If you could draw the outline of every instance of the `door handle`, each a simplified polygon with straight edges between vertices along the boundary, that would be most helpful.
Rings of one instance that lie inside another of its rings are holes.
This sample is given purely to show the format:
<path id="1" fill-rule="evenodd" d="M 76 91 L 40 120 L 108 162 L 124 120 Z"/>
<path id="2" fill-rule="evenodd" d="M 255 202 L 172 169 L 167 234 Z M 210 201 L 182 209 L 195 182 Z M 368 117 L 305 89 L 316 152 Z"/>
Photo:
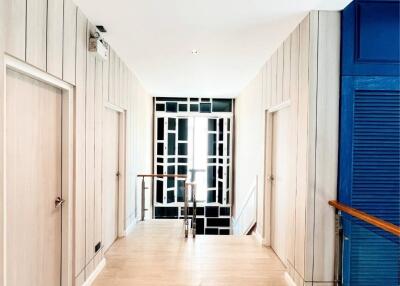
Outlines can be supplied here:
<path id="1" fill-rule="evenodd" d="M 118 178 L 120 176 L 120 172 L 117 172 L 116 175 Z"/>
<path id="2" fill-rule="evenodd" d="M 273 175 L 271 175 L 266 178 L 270 181 L 274 181 L 274 179 L 275 179 Z"/>
<path id="3" fill-rule="evenodd" d="M 57 197 L 55 201 L 55 208 L 62 207 L 63 203 L 64 205 L 65 200 L 60 197 Z"/>

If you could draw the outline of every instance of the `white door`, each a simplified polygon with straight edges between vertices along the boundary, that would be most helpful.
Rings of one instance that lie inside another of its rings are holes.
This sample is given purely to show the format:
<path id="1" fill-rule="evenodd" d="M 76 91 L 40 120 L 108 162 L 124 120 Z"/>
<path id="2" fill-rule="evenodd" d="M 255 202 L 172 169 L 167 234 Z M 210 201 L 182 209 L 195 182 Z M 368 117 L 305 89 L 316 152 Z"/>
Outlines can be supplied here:
<path id="1" fill-rule="evenodd" d="M 62 197 L 61 176 L 61 165 L 62 101 L 61 90 L 55 88 L 32 78 L 10 70 L 7 74 L 6 107 L 6 253 L 6 276 L 7 286 L 60 286 L 61 274 L 61 206 L 55 207 L 56 197 Z"/>
<path id="2" fill-rule="evenodd" d="M 283 263 L 286 265 L 287 239 L 287 225 L 289 212 L 290 200 L 289 194 L 290 180 L 290 113 L 290 108 L 285 108 L 274 113 L 272 117 L 272 170 L 271 217 L 271 246 Z"/>
<path id="3" fill-rule="evenodd" d="M 118 234 L 118 199 L 119 177 L 119 113 L 110 109 L 106 108 L 104 114 L 103 148 L 103 188 L 102 192 L 103 216 L 103 240 L 104 250 L 107 251 L 117 238 Z"/>

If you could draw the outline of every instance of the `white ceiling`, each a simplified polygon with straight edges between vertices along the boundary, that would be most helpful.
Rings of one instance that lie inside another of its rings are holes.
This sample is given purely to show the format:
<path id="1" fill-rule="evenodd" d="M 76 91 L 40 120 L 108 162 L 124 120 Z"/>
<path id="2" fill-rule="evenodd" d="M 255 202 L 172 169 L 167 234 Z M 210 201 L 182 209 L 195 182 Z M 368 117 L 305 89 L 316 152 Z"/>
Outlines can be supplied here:
<path id="1" fill-rule="evenodd" d="M 351 0 L 176 0 L 76 0 L 77 4 L 88 17 L 93 24 L 106 26 L 108 33 L 104 36 L 121 57 L 136 74 L 146 90 L 153 96 L 189 96 L 234 97 L 248 84 L 273 52 L 308 12 L 314 9 L 341 10 Z M 199 55 L 192 55 L 193 49 L 199 50 Z"/>

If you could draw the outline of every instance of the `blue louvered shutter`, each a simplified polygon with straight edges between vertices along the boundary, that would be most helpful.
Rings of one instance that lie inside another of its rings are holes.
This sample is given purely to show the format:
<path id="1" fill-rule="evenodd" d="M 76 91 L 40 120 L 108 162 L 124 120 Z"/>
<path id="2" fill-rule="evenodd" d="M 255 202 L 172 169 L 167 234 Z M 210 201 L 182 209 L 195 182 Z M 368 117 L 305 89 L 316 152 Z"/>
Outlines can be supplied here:
<path id="1" fill-rule="evenodd" d="M 395 224 L 400 225 L 400 82 L 399 77 L 372 77 L 342 76 L 340 164 L 339 195 L 340 201 L 365 212 Z M 360 223 L 351 223 L 344 221 L 344 234 L 346 239 L 344 245 L 343 278 L 346 285 L 399 285 L 399 273 L 400 269 L 398 239 L 374 228 Z"/>

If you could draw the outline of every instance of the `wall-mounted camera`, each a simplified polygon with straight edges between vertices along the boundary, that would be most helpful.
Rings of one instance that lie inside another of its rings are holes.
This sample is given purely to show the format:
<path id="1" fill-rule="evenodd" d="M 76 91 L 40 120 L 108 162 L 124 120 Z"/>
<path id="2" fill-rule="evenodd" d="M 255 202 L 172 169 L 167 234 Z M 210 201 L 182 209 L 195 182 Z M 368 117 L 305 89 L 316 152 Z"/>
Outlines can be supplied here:
<path id="1" fill-rule="evenodd" d="M 97 54 L 101 59 L 106 60 L 108 59 L 108 44 L 101 35 L 101 34 L 98 29 L 97 31 L 90 35 L 89 42 L 89 52 L 92 52 Z M 100 31 L 102 31 L 102 30 L 106 31 L 102 25 Z"/>

